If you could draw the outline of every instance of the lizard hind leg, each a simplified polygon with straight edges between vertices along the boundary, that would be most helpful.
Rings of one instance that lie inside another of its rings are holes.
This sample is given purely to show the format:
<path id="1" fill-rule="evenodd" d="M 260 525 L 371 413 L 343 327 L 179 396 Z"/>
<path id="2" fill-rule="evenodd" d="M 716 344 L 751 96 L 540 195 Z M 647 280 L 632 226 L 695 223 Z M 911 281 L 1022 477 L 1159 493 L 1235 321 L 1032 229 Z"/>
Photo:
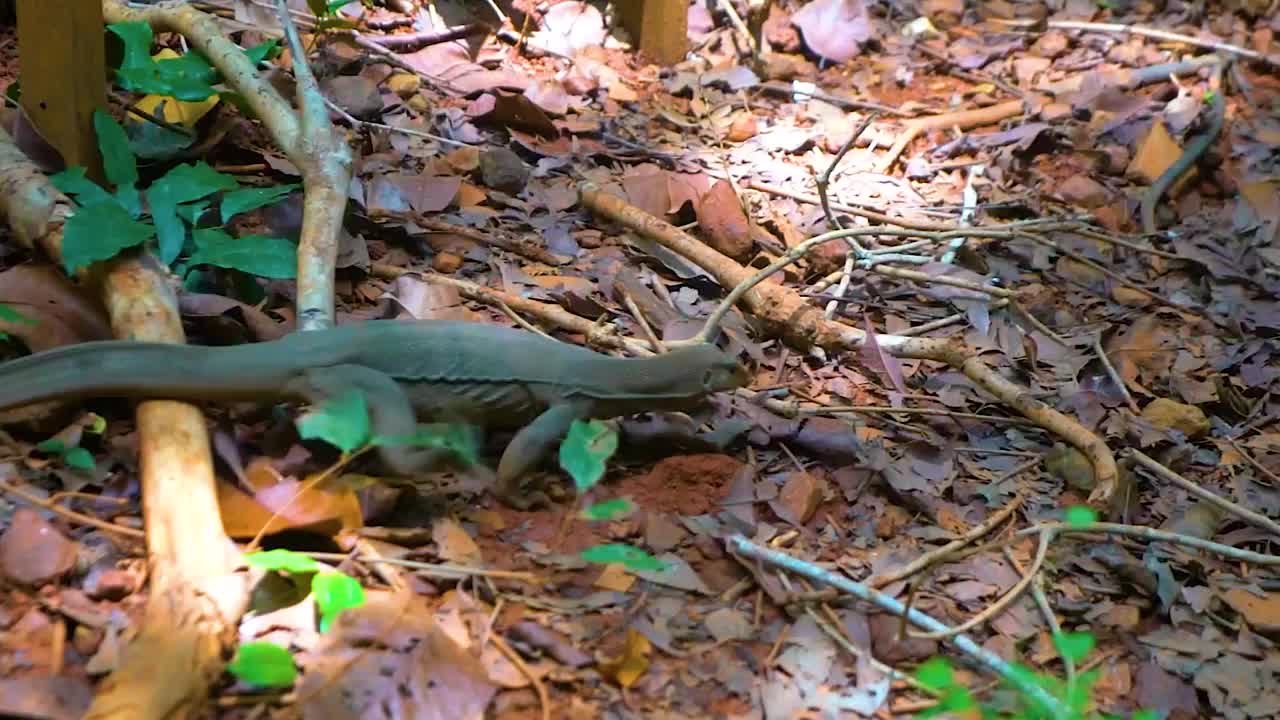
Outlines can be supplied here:
<path id="1" fill-rule="evenodd" d="M 519 509 L 528 509 L 536 505 L 550 505 L 550 499 L 542 492 L 526 494 L 521 491 L 520 482 L 524 475 L 536 466 L 565 435 L 574 421 L 586 417 L 589 413 L 587 408 L 578 403 L 564 403 L 550 407 L 515 435 L 503 453 L 498 466 L 496 492 L 505 503 Z"/>
<path id="2" fill-rule="evenodd" d="M 374 435 L 384 437 L 407 437 L 413 435 L 417 427 L 417 419 L 409 399 L 396 381 L 389 375 L 361 365 L 337 365 L 308 369 L 291 380 L 286 387 L 288 394 L 302 398 L 314 406 L 354 389 L 361 391 L 365 398 Z M 388 470 L 399 475 L 411 475 L 442 462 L 449 453 L 435 448 L 416 448 L 405 445 L 379 445 L 377 449 L 379 457 Z"/>

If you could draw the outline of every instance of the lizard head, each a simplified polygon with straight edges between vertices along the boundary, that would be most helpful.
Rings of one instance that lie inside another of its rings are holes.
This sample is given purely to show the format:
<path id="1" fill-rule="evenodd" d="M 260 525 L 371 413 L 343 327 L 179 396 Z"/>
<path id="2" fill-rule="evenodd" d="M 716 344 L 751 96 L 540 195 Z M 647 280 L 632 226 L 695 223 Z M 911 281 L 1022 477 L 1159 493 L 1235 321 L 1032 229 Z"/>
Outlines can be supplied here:
<path id="1" fill-rule="evenodd" d="M 747 386 L 752 378 L 746 367 L 731 354 L 720 349 L 713 345 L 708 344 L 691 347 L 690 351 L 698 355 L 698 365 L 702 370 L 701 382 L 704 392 L 709 393 L 721 392 Z"/>

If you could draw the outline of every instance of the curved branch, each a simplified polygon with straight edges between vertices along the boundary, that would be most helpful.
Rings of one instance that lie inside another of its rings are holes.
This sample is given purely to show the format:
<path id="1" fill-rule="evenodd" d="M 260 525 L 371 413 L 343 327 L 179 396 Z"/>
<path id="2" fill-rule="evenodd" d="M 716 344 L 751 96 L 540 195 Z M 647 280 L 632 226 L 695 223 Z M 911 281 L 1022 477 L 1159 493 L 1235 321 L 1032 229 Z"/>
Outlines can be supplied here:
<path id="1" fill-rule="evenodd" d="M 667 222 L 639 210 L 588 182 L 579 186 L 582 205 L 603 217 L 620 223 L 678 253 L 706 270 L 724 287 L 733 288 L 717 313 L 722 316 L 730 304 L 738 302 L 764 322 L 766 331 L 803 350 L 815 345 L 831 350 L 861 348 L 867 335 L 861 330 L 824 318 L 821 309 L 810 304 L 798 292 L 780 285 L 762 283 L 765 277 L 789 264 L 820 243 L 861 235 L 920 236 L 922 232 L 891 228 L 859 228 L 829 232 L 799 244 L 765 269 L 754 273 Z M 1113 454 L 1102 439 L 1073 419 L 1031 396 L 1025 389 L 1001 376 L 968 347 L 951 340 L 876 334 L 878 347 L 896 357 L 941 361 L 961 371 L 978 387 L 1084 453 L 1092 462 L 1098 482 L 1088 501 L 1096 507 L 1108 507 L 1118 484 L 1118 471 Z M 1011 237 L 1022 231 L 973 228 L 924 235 L 945 240 L 954 235 L 994 237 Z M 1040 229 L 1059 229 L 1051 224 Z"/>

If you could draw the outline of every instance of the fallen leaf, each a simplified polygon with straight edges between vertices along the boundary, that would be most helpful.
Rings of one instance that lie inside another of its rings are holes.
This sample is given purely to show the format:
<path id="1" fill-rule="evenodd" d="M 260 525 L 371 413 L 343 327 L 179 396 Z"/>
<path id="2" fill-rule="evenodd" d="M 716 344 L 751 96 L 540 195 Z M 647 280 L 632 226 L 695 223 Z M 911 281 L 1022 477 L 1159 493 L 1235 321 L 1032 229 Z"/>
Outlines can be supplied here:
<path id="1" fill-rule="evenodd" d="M 805 525 L 812 517 L 823 498 L 826 484 L 810 473 L 798 470 L 789 474 L 777 498 L 770 502 L 770 507 L 785 520 L 797 525 Z"/>
<path id="2" fill-rule="evenodd" d="M 649 666 L 648 656 L 652 647 L 650 641 L 634 629 L 628 628 L 626 643 L 622 653 L 619 657 L 597 664 L 600 672 L 623 688 L 630 688 L 647 670 Z"/>
<path id="3" fill-rule="evenodd" d="M 460 524 L 450 518 L 443 517 L 435 520 L 432 525 L 432 531 L 433 539 L 437 547 L 437 553 L 443 560 L 464 565 L 477 566 L 483 564 L 483 555 L 479 547 L 474 540 Z"/>
<path id="4" fill-rule="evenodd" d="M 0 574 L 16 584 L 27 586 L 40 586 L 55 580 L 75 566 L 78 545 L 64 536 L 60 531 L 36 511 L 30 508 L 22 507 L 13 512 L 6 529 L 0 537 Z"/>
<path id="5" fill-rule="evenodd" d="M 836 63 L 843 63 L 857 56 L 861 50 L 861 46 L 872 38 L 871 18 L 863 0 L 813 0 L 792 15 L 792 22 L 802 33 L 805 43 L 818 54 Z"/>
<path id="6" fill-rule="evenodd" d="M 1190 439 L 1199 438 L 1210 430 L 1210 422 L 1201 409 L 1193 405 L 1184 404 L 1167 398 L 1156 398 L 1142 409 L 1141 416 L 1157 428 L 1181 432 Z"/>
<path id="7" fill-rule="evenodd" d="M 740 260 L 746 258 L 754 246 L 751 236 L 750 224 L 731 185 L 727 181 L 718 180 L 697 200 L 696 209 L 699 226 L 710 246 L 728 256 Z"/>

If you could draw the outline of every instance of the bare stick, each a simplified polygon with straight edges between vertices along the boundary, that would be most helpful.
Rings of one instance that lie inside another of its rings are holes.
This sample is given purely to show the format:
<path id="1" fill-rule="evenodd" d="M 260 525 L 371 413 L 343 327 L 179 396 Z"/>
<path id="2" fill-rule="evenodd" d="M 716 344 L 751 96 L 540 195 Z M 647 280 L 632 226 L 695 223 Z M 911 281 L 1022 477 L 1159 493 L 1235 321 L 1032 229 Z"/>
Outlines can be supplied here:
<path id="1" fill-rule="evenodd" d="M 884 609 L 930 632 L 945 632 L 949 628 L 934 618 L 916 609 L 909 609 L 896 599 L 848 578 L 781 552 L 760 546 L 740 535 L 734 535 L 727 539 L 730 550 L 747 558 L 765 562 L 816 582 L 831 586 Z M 947 638 L 959 649 L 989 670 L 994 672 L 1045 708 L 1056 708 L 1059 703 L 1040 686 L 1027 681 L 1024 675 L 1017 673 L 1011 665 L 998 656 L 984 649 L 966 635 L 959 634 Z"/>
<path id="2" fill-rule="evenodd" d="M 1268 64 L 1280 68 L 1280 57 L 1270 56 L 1235 45 L 1215 40 L 1204 40 L 1191 36 L 1157 29 L 1114 23 L 1098 23 L 1074 21 L 1050 21 L 1047 26 L 1054 29 L 1091 31 L 1141 36 L 1181 43 L 1231 54 Z"/>
<path id="3" fill-rule="evenodd" d="M 1263 515 L 1242 507 L 1203 488 L 1169 469 L 1162 464 L 1138 450 L 1130 448 L 1124 451 L 1140 464 L 1160 478 L 1178 486 L 1195 496 L 1222 510 L 1280 537 L 1280 524 Z"/>

